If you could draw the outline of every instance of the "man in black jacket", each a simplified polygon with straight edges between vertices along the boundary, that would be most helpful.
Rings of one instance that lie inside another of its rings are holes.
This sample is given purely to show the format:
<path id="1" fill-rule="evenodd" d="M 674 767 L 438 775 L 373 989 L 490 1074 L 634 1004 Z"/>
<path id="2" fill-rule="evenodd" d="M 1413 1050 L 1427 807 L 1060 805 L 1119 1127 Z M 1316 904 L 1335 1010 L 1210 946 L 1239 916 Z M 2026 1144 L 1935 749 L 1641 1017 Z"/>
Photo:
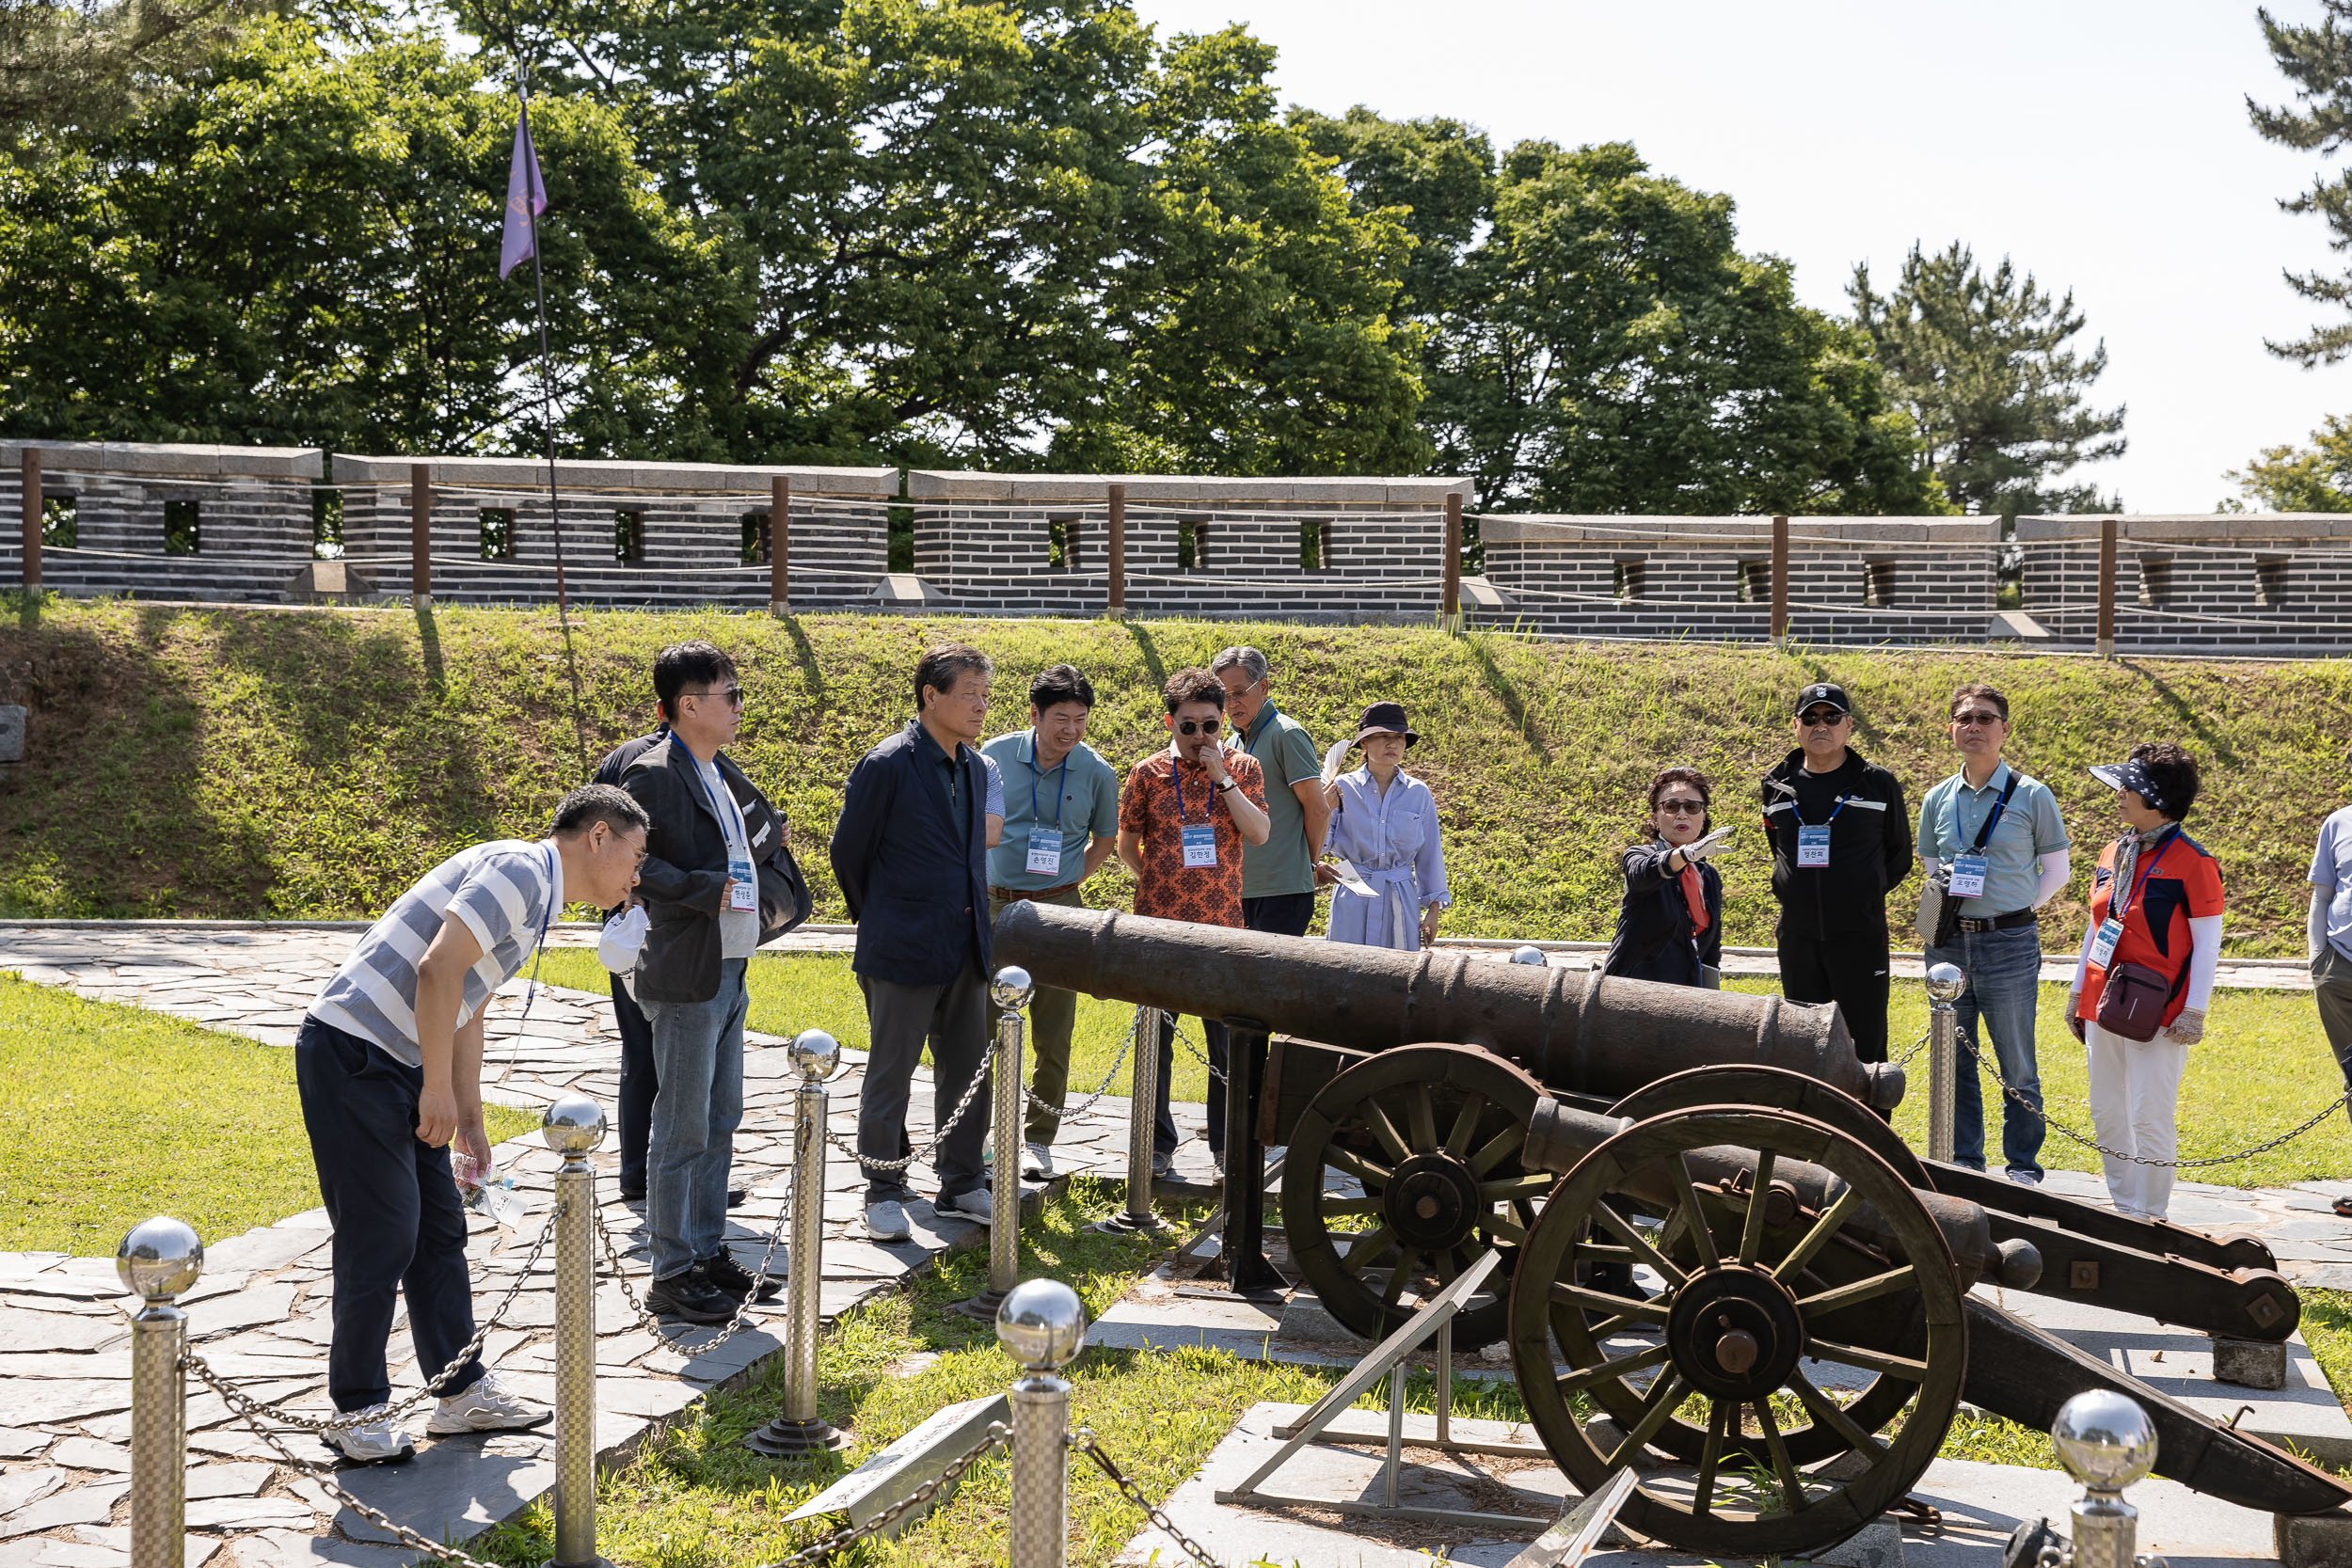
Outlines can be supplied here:
<path id="1" fill-rule="evenodd" d="M 650 925 L 631 986 L 650 1026 L 656 1079 L 646 1170 L 646 1224 L 655 1280 L 646 1303 L 652 1310 L 701 1323 L 724 1323 L 755 1288 L 764 1299 L 775 1292 L 771 1282 L 755 1281 L 728 1253 L 723 1241 L 734 1132 L 741 1120 L 746 964 L 756 945 L 786 928 L 797 912 L 784 879 L 771 863 L 783 841 L 786 822 L 721 748 L 736 738 L 744 696 L 731 658 L 707 641 L 667 647 L 657 657 L 653 679 L 668 733 L 624 766 L 621 786 L 644 808 L 653 824 L 639 892 Z"/>
<path id="2" fill-rule="evenodd" d="M 867 1178 L 866 1228 L 874 1241 L 904 1241 L 910 1232 L 903 1206 L 912 1196 L 901 1162 L 913 1151 L 905 1125 L 913 1076 L 928 1037 L 934 1064 L 934 1117 L 945 1121 L 982 1072 L 987 1055 L 986 976 L 989 973 L 992 930 L 986 873 L 989 762 L 975 748 L 984 729 L 992 663 L 977 648 L 958 644 L 932 649 L 918 663 L 913 684 L 918 716 L 862 758 L 850 774 L 830 851 L 832 867 L 858 929 L 853 967 L 867 1004 L 871 1053 L 861 1092 L 858 1144 Z M 981 1148 L 989 1119 L 986 1101 L 977 1097 L 953 1130 L 941 1136 L 932 1161 L 941 1182 L 936 1212 L 990 1224 L 993 1206 L 982 1172 Z M 998 1149 L 998 1158 L 1018 1159 L 1018 1149 Z"/>
<path id="3" fill-rule="evenodd" d="M 1772 891 L 1780 906 L 1777 942 L 1783 996 L 1795 1002 L 1837 1004 L 1862 1061 L 1885 1061 L 1890 954 L 1885 898 L 1914 869 L 1911 820 L 1900 784 L 1890 771 L 1871 764 L 1850 747 L 1854 720 L 1847 693 L 1836 684 L 1818 683 L 1804 688 L 1793 708 L 1797 748 L 1762 781 L 1763 825 L 1773 852 Z"/>

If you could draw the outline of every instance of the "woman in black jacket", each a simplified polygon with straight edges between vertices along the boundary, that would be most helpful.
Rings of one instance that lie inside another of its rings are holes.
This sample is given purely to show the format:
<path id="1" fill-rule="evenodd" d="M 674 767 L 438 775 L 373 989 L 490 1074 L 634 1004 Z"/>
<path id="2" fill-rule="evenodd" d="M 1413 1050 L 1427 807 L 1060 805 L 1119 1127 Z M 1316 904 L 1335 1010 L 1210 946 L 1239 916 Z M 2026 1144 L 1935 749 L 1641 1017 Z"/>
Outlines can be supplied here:
<path id="1" fill-rule="evenodd" d="M 1707 861 L 1729 831 L 1712 832 L 1708 780 L 1694 768 L 1677 765 L 1660 771 L 1647 785 L 1649 815 L 1643 827 L 1644 842 L 1623 851 L 1621 865 L 1625 886 L 1616 927 L 1602 970 L 1609 975 L 1712 989 L 1720 964 L 1723 892 L 1720 875 Z"/>

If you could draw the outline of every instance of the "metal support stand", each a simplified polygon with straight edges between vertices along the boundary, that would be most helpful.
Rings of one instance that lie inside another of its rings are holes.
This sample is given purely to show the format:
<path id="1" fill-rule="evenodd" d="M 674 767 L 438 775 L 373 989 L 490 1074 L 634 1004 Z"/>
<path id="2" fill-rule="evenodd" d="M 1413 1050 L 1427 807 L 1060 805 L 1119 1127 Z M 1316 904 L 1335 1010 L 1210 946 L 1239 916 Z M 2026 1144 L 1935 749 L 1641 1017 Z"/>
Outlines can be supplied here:
<path id="1" fill-rule="evenodd" d="M 189 1227 L 174 1219 L 156 1216 L 133 1228 L 118 1248 L 117 1269 L 123 1285 L 146 1303 L 132 1320 L 132 1470 L 129 1568 L 181 1568 L 185 1556 L 185 1396 L 182 1362 L 185 1348 L 185 1316 L 173 1303 L 200 1277 L 203 1257 L 201 1242 Z"/>
<path id="2" fill-rule="evenodd" d="M 1228 1033 L 1225 1135 L 1225 1225 L 1218 1268 L 1235 1295 L 1268 1293 L 1287 1289 L 1288 1282 L 1263 1255 L 1264 1155 L 1258 1130 L 1258 1091 L 1264 1076 L 1268 1031 L 1264 1024 L 1253 1019 L 1228 1016 L 1223 1022 Z"/>
<path id="3" fill-rule="evenodd" d="M 1182 1259 L 1193 1256 L 1213 1235 L 1221 1237 L 1227 1211 L 1221 1196 L 1208 1215 L 1187 1239 L 1175 1247 L 1173 1257 Z M 1269 1189 L 1275 1189 L 1280 1180 L 1288 1152 L 1266 1162 L 1264 1186 Z"/>
<path id="4" fill-rule="evenodd" d="M 555 1396 L 554 1552 L 547 1568 L 585 1568 L 601 1562 L 596 1544 L 596 1465 L 595 1173 L 586 1157 L 602 1143 L 608 1122 L 595 1101 L 576 1094 L 558 1100 L 544 1113 L 542 1134 L 548 1148 L 564 1158 L 555 1177 Z"/>
<path id="5" fill-rule="evenodd" d="M 989 994 L 1000 1011 L 992 1073 L 992 1094 L 993 1158 L 989 1290 L 950 1308 L 961 1315 L 990 1322 L 1018 1281 L 1018 1243 L 1022 1197 L 1020 1178 L 1023 1091 L 1025 1085 L 1022 1011 L 1035 991 L 1028 972 L 1013 965 L 997 971 Z"/>
<path id="6" fill-rule="evenodd" d="M 1931 1001 L 1929 1125 L 1929 1159 L 1948 1164 L 1954 1157 L 1954 1128 L 1959 1065 L 1956 1001 L 1965 991 L 1965 975 L 1958 966 L 1940 962 L 1929 968 L 1926 983 Z"/>
<path id="7" fill-rule="evenodd" d="M 1023 1283 L 1006 1297 L 995 1317 L 1000 1344 L 1025 1373 L 1010 1386 L 1011 1418 L 1009 1568 L 1064 1568 L 1068 1529 L 1067 1490 L 1069 1411 L 1072 1385 L 1058 1373 L 1082 1348 L 1086 1330 L 1085 1309 L 1073 1291 L 1057 1281 L 1042 1279 Z"/>
<path id="8" fill-rule="evenodd" d="M 787 1256 L 788 1325 L 784 1414 L 744 1438 L 745 1446 L 765 1456 L 774 1458 L 848 1448 L 852 1438 L 818 1417 L 818 1340 L 820 1325 L 821 1252 L 829 1096 L 822 1085 L 838 1065 L 840 1046 L 825 1031 L 807 1030 L 794 1037 L 787 1059 L 803 1078 L 795 1098 L 791 1231 Z"/>
<path id="9" fill-rule="evenodd" d="M 1126 1209 L 1089 1228 L 1106 1233 L 1155 1233 L 1167 1227 L 1154 1212 L 1152 1166 L 1156 1109 L 1159 1014 L 1156 1008 L 1137 1007 L 1131 1058 L 1131 1084 Z"/>
<path id="10" fill-rule="evenodd" d="M 1477 1291 L 1502 1262 L 1502 1253 L 1490 1248 L 1435 1297 L 1365 1355 L 1338 1386 L 1274 1434 L 1286 1441 L 1237 1487 L 1216 1493 L 1216 1502 L 1251 1505 L 1286 1503 L 1370 1516 L 1472 1527 L 1486 1532 L 1531 1535 L 1544 1528 L 1542 1521 L 1522 1516 L 1405 1506 L 1397 1502 L 1402 1461 L 1406 1358 L 1433 1338 L 1438 1338 L 1438 1435 L 1431 1446 L 1447 1451 L 1509 1457 L 1547 1458 L 1547 1449 L 1529 1444 L 1458 1442 L 1451 1435 L 1451 1322 L 1462 1302 Z M 1386 1444 L 1381 1502 L 1286 1497 L 1259 1490 L 1262 1483 L 1308 1444 L 1319 1438 L 1336 1442 L 1381 1441 Z M 1383 1435 L 1328 1431 L 1384 1374 L 1391 1379 L 1389 1410 Z"/>

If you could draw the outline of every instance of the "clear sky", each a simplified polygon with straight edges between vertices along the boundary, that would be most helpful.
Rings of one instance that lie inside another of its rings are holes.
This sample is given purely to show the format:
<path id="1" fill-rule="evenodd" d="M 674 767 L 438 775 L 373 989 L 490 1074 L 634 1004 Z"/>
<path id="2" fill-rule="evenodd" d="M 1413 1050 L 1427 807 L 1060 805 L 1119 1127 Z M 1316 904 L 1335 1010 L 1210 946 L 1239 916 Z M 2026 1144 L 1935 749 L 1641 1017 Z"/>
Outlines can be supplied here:
<path id="1" fill-rule="evenodd" d="M 2283 214 L 2276 206 L 2323 167 L 2317 156 L 2266 144 L 2250 130 L 2244 101 L 2284 102 L 2284 84 L 2264 48 L 2251 0 L 1685 0 L 1670 6 L 1569 0 L 1136 0 L 1163 35 L 1244 24 L 1280 51 L 1277 80 L 1285 102 L 1335 113 L 1359 103 L 1393 119 L 1449 115 L 1483 126 L 1498 142 L 1631 140 L 1656 171 L 1736 198 L 1741 247 L 1789 259 L 1803 300 L 1842 313 L 1851 266 L 1866 261 L 1883 289 L 1912 244 L 1966 240 L 1983 262 L 2007 255 L 2054 293 L 2069 290 L 2111 359 L 2096 401 L 2128 405 L 2126 456 L 2078 471 L 2135 512 L 2207 511 L 2234 489 L 2221 476 L 2265 446 L 2304 440 L 2328 411 L 2352 414 L 2352 363 L 2308 372 L 2263 348 L 2327 317 L 2287 289 L 2280 269 L 2341 268 L 2318 217 Z M 2316 18 L 2317 0 L 2275 0 L 2273 13 L 2297 23 Z"/>

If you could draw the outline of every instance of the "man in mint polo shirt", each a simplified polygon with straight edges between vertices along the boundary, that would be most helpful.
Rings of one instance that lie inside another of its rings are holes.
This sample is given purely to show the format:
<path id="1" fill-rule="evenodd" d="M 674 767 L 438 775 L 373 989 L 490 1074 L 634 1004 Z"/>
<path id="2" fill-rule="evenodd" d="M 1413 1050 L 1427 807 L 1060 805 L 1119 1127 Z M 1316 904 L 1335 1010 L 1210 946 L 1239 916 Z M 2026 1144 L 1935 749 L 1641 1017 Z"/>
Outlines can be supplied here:
<path id="1" fill-rule="evenodd" d="M 1271 833 L 1263 845 L 1250 845 L 1244 853 L 1243 916 L 1245 928 L 1295 937 L 1304 936 L 1313 918 L 1316 885 L 1315 871 L 1332 814 L 1322 790 L 1320 755 L 1307 729 L 1270 701 L 1271 679 L 1266 657 L 1253 646 L 1228 646 L 1209 665 L 1228 691 L 1226 709 L 1235 746 L 1259 762 L 1264 782 Z"/>
<path id="2" fill-rule="evenodd" d="M 2009 1179 L 2038 1186 L 2043 1174 L 2037 1158 L 2044 1137 L 2035 1038 L 2041 950 L 2037 913 L 2070 879 L 2069 834 L 2051 791 L 2042 783 L 2011 768 L 2000 755 L 2010 734 L 2008 701 L 1995 688 L 1968 684 L 1956 690 L 1949 706 L 1949 733 L 1963 768 L 1931 788 L 1923 801 L 1915 846 L 1931 878 L 1949 864 L 1952 894 L 1959 896 L 1960 922 L 1949 944 L 1926 950 L 1927 963 L 1949 962 L 1965 972 L 1968 987 L 1957 1005 L 1961 1041 L 1954 1120 L 1954 1160 L 1978 1170 L 1986 1168 L 1984 1117 L 1975 1057 L 1979 1021 L 1990 1035 L 2000 1074 L 2028 1104 L 2004 1094 L 2002 1143 Z"/>
<path id="3" fill-rule="evenodd" d="M 1083 740 L 1096 694 L 1086 675 L 1063 663 L 1041 673 L 1030 685 L 1030 728 L 993 738 L 980 749 L 1002 775 L 1004 816 L 1001 837 L 988 854 L 991 917 L 1014 901 L 1032 900 L 1082 908 L 1081 886 L 1117 848 L 1120 783 L 1114 768 Z M 1052 1176 L 1050 1151 L 1065 1102 L 1076 996 L 1072 991 L 1039 986 L 1030 1000 L 1031 1043 L 1036 1066 L 1025 1124 L 1022 1175 L 1042 1180 Z"/>

